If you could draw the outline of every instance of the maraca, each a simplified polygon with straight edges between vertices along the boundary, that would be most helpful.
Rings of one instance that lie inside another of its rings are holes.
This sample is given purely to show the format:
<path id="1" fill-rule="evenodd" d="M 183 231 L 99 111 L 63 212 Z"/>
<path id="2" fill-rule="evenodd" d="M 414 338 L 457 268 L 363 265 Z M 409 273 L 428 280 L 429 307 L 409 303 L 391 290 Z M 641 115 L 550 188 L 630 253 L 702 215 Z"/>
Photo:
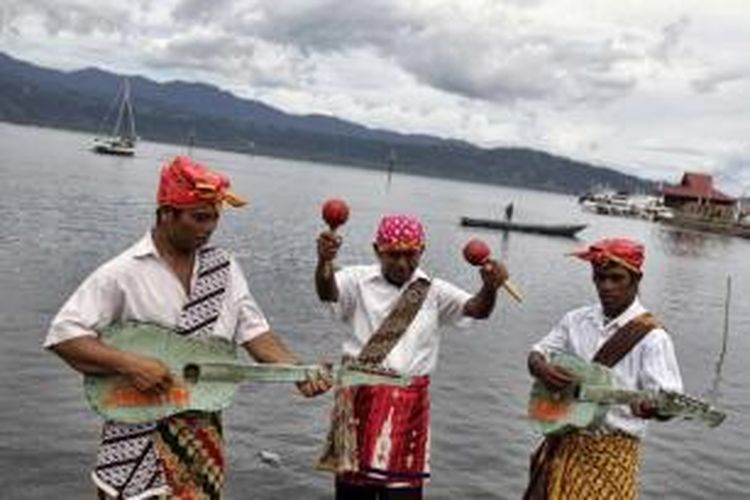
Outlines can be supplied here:
<path id="1" fill-rule="evenodd" d="M 480 239 L 474 238 L 467 242 L 463 249 L 463 256 L 472 266 L 482 266 L 490 259 L 491 251 L 488 245 Z M 510 296 L 518 302 L 522 302 L 522 296 L 514 284 L 506 279 L 502 286 L 506 289 Z"/>
<path id="2" fill-rule="evenodd" d="M 463 256 L 471 265 L 480 266 L 484 264 L 490 257 L 491 251 L 488 245 L 484 241 L 474 238 L 467 242 L 463 249 Z"/>
<path id="3" fill-rule="evenodd" d="M 349 214 L 349 207 L 344 200 L 333 198 L 327 200 L 322 207 L 322 218 L 328 225 L 332 231 L 334 231 L 348 220 Z"/>

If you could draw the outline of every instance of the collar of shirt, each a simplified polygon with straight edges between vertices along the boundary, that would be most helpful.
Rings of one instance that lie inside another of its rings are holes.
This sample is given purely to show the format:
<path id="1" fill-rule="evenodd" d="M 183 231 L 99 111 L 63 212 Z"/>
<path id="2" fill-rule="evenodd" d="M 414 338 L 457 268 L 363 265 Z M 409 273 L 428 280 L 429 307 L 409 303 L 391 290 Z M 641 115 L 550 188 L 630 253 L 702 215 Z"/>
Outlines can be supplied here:
<path id="1" fill-rule="evenodd" d="M 141 258 L 149 256 L 153 256 L 158 257 L 159 255 L 158 251 L 153 240 L 152 233 L 151 229 L 145 233 L 145 235 L 133 246 L 133 256 L 136 258 Z"/>
<path id="2" fill-rule="evenodd" d="M 167 262 L 162 258 L 154 243 L 152 230 L 148 230 L 145 234 L 132 248 L 131 253 L 132 257 L 136 259 L 144 259 L 148 257 L 152 257 L 156 259 L 164 266 L 174 273 L 174 272 Z M 198 258 L 196 257 L 193 264 L 190 283 L 190 289 L 193 289 L 196 281 L 200 263 Z"/>
<path id="3" fill-rule="evenodd" d="M 370 270 L 368 276 L 365 277 L 364 281 L 382 285 L 385 284 L 396 287 L 386 280 L 382 273 L 381 266 L 379 265 L 373 265 Z M 408 281 L 398 288 L 398 290 L 403 290 L 417 280 L 421 278 L 429 280 L 429 276 L 420 268 L 417 268 Z"/>
<path id="4" fill-rule="evenodd" d="M 633 319 L 646 311 L 637 296 L 627 309 L 614 319 L 608 321 L 604 315 L 603 310 L 600 304 L 592 309 L 590 318 L 597 326 L 603 336 L 607 337 L 611 335 Z"/>

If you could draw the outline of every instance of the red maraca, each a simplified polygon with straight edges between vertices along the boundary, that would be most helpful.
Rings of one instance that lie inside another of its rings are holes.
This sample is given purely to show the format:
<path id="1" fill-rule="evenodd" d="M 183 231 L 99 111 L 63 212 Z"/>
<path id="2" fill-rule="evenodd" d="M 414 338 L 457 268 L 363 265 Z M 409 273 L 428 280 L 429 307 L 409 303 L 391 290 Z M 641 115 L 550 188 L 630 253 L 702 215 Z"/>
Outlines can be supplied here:
<path id="1" fill-rule="evenodd" d="M 463 249 L 463 256 L 472 266 L 482 266 L 490 259 L 491 251 L 488 245 L 480 239 L 474 238 L 467 242 Z M 512 298 L 519 302 L 522 302 L 522 296 L 514 284 L 506 279 L 502 286 L 503 286 Z"/>
<path id="2" fill-rule="evenodd" d="M 334 231 L 348 220 L 349 214 L 349 208 L 345 201 L 334 198 L 328 200 L 323 204 L 322 211 L 322 219 L 329 225 L 330 229 Z"/>
<path id="3" fill-rule="evenodd" d="M 490 257 L 491 251 L 488 245 L 481 240 L 475 238 L 470 240 L 469 240 L 463 249 L 463 256 L 469 263 L 475 266 L 483 265 Z"/>

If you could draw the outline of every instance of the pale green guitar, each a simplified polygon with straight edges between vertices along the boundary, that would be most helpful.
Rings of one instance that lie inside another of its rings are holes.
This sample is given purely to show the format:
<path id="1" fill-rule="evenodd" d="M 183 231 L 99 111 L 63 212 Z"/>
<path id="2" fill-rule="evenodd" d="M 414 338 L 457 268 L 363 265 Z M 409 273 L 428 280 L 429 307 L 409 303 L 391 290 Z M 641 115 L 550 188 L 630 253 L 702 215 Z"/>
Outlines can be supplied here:
<path id="1" fill-rule="evenodd" d="M 330 366 L 318 365 L 253 364 L 242 361 L 234 344 L 219 338 L 193 339 L 178 335 L 167 329 L 150 324 L 128 323 L 107 328 L 102 334 L 102 341 L 118 349 L 141 354 L 161 360 L 170 368 L 175 382 L 166 394 L 155 396 L 139 391 L 121 376 L 86 376 L 84 380 L 85 393 L 91 407 L 106 419 L 125 423 L 140 423 L 158 420 L 187 410 L 218 411 L 229 406 L 241 382 L 302 382 L 323 375 L 330 377 L 340 386 L 369 385 L 381 384 L 407 386 L 411 378 L 372 368 L 352 364 L 334 369 Z"/>
<path id="2" fill-rule="evenodd" d="M 561 353 L 552 355 L 550 360 L 554 365 L 564 368 L 578 378 L 578 383 L 560 392 L 551 392 L 540 381 L 536 381 L 532 387 L 527 414 L 544 435 L 564 433 L 576 429 L 596 426 L 602 422 L 610 405 L 628 404 L 648 400 L 656 403 L 660 415 L 701 420 L 711 427 L 718 426 L 725 419 L 726 415 L 702 400 L 686 395 L 668 391 L 636 391 L 619 389 L 615 387 L 613 374 L 610 369 L 602 365 L 587 362 L 575 356 Z"/>

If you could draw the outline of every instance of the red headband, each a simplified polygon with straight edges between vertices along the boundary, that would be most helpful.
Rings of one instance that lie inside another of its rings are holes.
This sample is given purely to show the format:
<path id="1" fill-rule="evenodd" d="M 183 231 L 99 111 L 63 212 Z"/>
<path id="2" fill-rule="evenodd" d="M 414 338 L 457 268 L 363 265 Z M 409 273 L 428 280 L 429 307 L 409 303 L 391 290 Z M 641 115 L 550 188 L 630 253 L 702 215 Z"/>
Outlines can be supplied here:
<path id="1" fill-rule="evenodd" d="M 603 265 L 611 261 L 620 265 L 638 274 L 642 273 L 641 269 L 645 259 L 644 246 L 636 241 L 623 238 L 611 238 L 609 239 L 603 239 L 589 246 L 588 248 L 574 252 L 571 255 L 590 262 L 594 265 Z"/>
<path id="2" fill-rule="evenodd" d="M 234 207 L 239 207 L 246 204 L 245 200 L 229 191 L 230 182 L 227 177 L 219 173 L 211 171 L 202 165 L 185 156 L 178 156 L 162 168 L 157 197 L 158 206 L 166 206 L 183 207 L 207 203 L 220 203 L 225 202 Z"/>

